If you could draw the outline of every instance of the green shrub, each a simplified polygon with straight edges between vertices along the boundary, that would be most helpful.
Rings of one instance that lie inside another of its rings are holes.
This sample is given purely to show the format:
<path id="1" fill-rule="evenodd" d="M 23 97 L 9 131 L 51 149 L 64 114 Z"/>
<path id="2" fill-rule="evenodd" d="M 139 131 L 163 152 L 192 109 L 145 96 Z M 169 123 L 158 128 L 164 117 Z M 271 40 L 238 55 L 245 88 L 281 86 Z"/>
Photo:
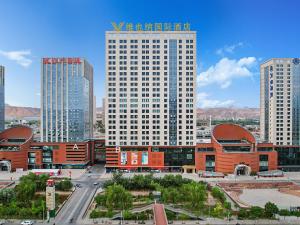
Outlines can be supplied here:
<path id="1" fill-rule="evenodd" d="M 254 206 L 250 208 L 249 214 L 249 218 L 251 219 L 255 219 L 264 218 L 264 209 L 260 207 L 256 206 Z"/>
<path id="2" fill-rule="evenodd" d="M 176 213 L 172 212 L 173 211 L 166 210 L 166 215 L 168 220 L 175 220 L 176 218 Z"/>
<path id="3" fill-rule="evenodd" d="M 56 184 L 55 186 L 57 190 L 62 191 L 70 191 L 73 187 L 73 186 L 72 182 L 68 179 L 67 180 L 63 180 Z"/>
<path id="4" fill-rule="evenodd" d="M 238 219 L 243 220 L 248 218 L 249 217 L 249 213 L 246 209 L 242 208 L 241 208 L 238 213 Z"/>
<path id="5" fill-rule="evenodd" d="M 282 209 L 279 211 L 279 215 L 282 216 L 290 216 L 291 214 L 292 213 L 288 210 L 286 209 Z"/>
<path id="6" fill-rule="evenodd" d="M 224 203 L 226 199 L 225 195 L 221 189 L 216 186 L 212 188 L 211 193 L 213 197 L 219 200 L 223 203 Z"/>
<path id="7" fill-rule="evenodd" d="M 178 216 L 178 220 L 189 220 L 190 218 L 190 217 L 184 214 L 179 214 Z"/>
<path id="8" fill-rule="evenodd" d="M 268 201 L 265 205 L 265 213 L 266 217 L 270 218 L 274 217 L 275 214 L 279 212 L 279 210 L 277 206 L 276 205 L 276 204 L 269 202 Z"/>

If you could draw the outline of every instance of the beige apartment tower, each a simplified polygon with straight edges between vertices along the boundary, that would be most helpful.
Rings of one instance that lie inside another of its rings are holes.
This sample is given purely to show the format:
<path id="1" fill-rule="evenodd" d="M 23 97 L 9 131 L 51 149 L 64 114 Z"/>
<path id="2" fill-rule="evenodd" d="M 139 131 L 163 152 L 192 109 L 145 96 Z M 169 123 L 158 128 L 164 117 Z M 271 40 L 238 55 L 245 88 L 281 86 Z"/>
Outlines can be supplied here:
<path id="1" fill-rule="evenodd" d="M 299 58 L 273 58 L 261 64 L 260 69 L 261 78 L 260 83 L 260 123 L 261 141 L 270 142 L 277 145 L 300 145 L 300 62 Z"/>
<path id="2" fill-rule="evenodd" d="M 181 31 L 140 31 L 110 31 L 106 32 L 106 93 L 105 104 L 106 146 L 194 146 L 196 143 L 196 108 L 195 103 L 196 91 L 196 32 L 187 30 Z"/>

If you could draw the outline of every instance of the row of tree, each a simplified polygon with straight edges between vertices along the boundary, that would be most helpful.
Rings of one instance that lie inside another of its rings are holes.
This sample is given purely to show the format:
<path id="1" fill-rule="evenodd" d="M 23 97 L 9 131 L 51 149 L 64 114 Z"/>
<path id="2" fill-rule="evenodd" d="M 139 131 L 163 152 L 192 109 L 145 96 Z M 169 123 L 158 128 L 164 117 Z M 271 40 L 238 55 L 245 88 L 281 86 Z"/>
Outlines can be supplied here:
<path id="1" fill-rule="evenodd" d="M 113 184 L 113 185 L 107 187 L 104 194 L 100 194 L 95 197 L 95 200 L 97 204 L 97 206 L 102 206 L 109 210 L 123 210 L 130 209 L 132 205 L 133 199 L 131 193 L 128 191 L 122 186 L 117 184 Z"/>
<path id="2" fill-rule="evenodd" d="M 172 187 L 163 188 L 162 191 L 162 198 L 163 202 L 167 203 L 176 204 L 183 204 L 188 208 L 195 210 L 200 210 L 204 206 L 207 199 L 207 192 L 206 187 L 204 184 L 193 182 L 191 182 L 187 184 L 184 184 L 180 187 Z"/>
<path id="3" fill-rule="evenodd" d="M 269 202 L 267 202 L 263 208 L 257 206 L 253 206 L 249 209 L 240 209 L 240 211 L 238 213 L 238 218 L 241 219 L 260 219 L 265 218 L 269 219 L 274 218 L 275 214 L 277 214 L 279 211 L 278 206 L 277 208 L 276 204 Z"/>
<path id="4" fill-rule="evenodd" d="M 104 183 L 104 187 L 107 187 L 116 184 L 122 185 L 126 190 L 157 190 L 158 186 L 165 187 L 163 188 L 170 187 L 179 187 L 183 185 L 183 184 L 187 184 L 191 182 L 191 180 L 184 178 L 183 179 L 181 175 L 167 175 L 161 178 L 154 177 L 152 174 L 146 175 L 135 175 L 131 178 L 124 178 L 122 174 L 123 173 L 115 173 L 112 179 Z"/>
<path id="5" fill-rule="evenodd" d="M 43 213 L 45 213 L 45 195 L 38 195 L 37 192 L 45 192 L 48 178 L 49 180 L 49 175 L 37 175 L 33 173 L 29 173 L 29 174 L 20 178 L 20 182 L 15 188 L 11 189 L 8 188 L 0 190 L 0 218 L 9 218 L 32 219 L 39 219 L 43 217 Z M 63 180 L 56 184 L 57 189 L 62 191 L 66 191 L 72 189 L 73 185 L 70 180 Z"/>

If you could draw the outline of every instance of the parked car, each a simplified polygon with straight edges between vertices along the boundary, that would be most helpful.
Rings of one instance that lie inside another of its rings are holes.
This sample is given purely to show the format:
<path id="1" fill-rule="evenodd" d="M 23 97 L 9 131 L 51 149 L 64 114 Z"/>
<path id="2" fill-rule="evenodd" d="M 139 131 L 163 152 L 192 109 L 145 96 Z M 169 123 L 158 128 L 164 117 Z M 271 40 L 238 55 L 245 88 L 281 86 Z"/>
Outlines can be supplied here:
<path id="1" fill-rule="evenodd" d="M 4 221 L 0 221 L 0 225 L 4 225 L 6 223 Z"/>
<path id="2" fill-rule="evenodd" d="M 34 223 L 35 222 L 28 220 L 24 220 L 26 221 L 22 221 L 21 224 L 22 225 L 33 225 Z"/>
<path id="3" fill-rule="evenodd" d="M 96 182 L 94 184 L 95 186 L 99 184 L 100 183 Z"/>

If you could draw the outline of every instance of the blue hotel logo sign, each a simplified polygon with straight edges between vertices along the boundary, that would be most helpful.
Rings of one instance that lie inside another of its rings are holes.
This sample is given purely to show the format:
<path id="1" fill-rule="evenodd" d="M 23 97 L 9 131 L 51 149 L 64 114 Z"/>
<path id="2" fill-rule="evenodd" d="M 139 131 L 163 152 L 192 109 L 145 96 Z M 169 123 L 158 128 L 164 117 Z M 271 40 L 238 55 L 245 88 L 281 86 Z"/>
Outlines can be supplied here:
<path id="1" fill-rule="evenodd" d="M 112 22 L 112 24 L 114 31 L 160 31 L 190 31 L 190 24 L 188 23 L 147 23 L 143 24 L 139 23 L 133 24 L 134 23 L 129 23 L 119 22 L 121 23 Z"/>
<path id="2" fill-rule="evenodd" d="M 293 60 L 293 64 L 296 65 L 298 65 L 300 62 L 299 58 L 294 58 Z"/>

